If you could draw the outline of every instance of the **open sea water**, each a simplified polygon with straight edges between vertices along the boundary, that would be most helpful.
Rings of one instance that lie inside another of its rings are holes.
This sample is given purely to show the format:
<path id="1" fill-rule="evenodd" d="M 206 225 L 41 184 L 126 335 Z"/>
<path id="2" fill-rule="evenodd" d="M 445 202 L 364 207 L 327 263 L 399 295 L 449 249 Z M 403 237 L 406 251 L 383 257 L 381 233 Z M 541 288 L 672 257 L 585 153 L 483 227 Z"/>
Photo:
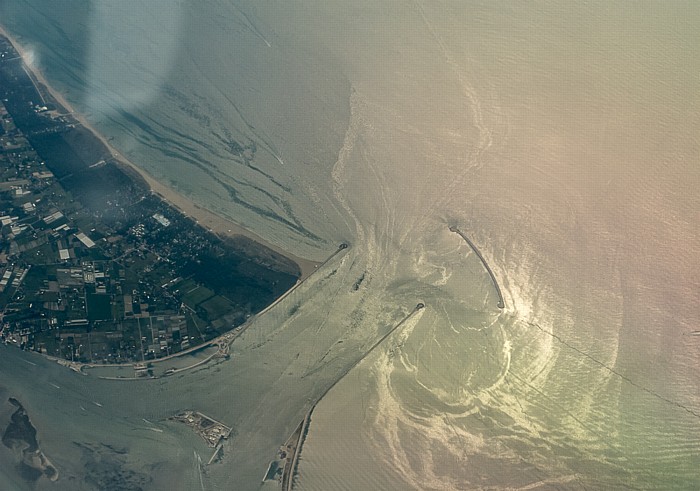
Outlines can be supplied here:
<path id="1" fill-rule="evenodd" d="M 62 474 L 58 483 L 40 482 L 34 489 L 258 489 L 269 461 L 316 400 L 386 332 L 423 301 L 426 305 L 330 390 L 315 409 L 295 480 L 295 490 L 349 489 L 696 489 L 700 487 L 700 338 L 700 296 L 700 5 L 696 2 L 541 2 L 524 5 L 508 2 L 184 2 L 173 0 L 142 2 L 2 0 L 0 21 L 33 55 L 33 63 L 125 155 L 164 183 L 299 256 L 322 261 L 344 240 L 352 245 L 261 318 L 232 346 L 232 359 L 177 376 L 153 381 L 109 382 L 75 374 L 34 356 L 0 346 L 0 396 L 20 399 L 37 428 L 41 448 Z M 184 409 L 197 409 L 233 427 L 222 462 L 203 467 L 211 452 L 196 435 L 164 418 Z M 501 286 L 506 309 L 497 308 L 498 295 L 479 259 L 451 226 L 457 227 L 477 245 Z M 0 474 L 19 489 L 31 487 L 20 482 L 5 448 L 0 449 Z"/>

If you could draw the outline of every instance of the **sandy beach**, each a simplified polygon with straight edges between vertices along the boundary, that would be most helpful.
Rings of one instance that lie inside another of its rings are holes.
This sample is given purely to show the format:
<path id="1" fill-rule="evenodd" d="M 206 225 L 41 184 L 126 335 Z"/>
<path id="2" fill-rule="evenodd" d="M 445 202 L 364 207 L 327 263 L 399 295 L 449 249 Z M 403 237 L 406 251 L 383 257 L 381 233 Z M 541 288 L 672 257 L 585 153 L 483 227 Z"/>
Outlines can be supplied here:
<path id="1" fill-rule="evenodd" d="M 233 238 L 241 236 L 249 239 L 293 261 L 298 265 L 301 272 L 300 281 L 305 279 L 314 272 L 320 263 L 298 257 L 269 242 L 238 224 L 211 211 L 198 205 L 191 200 L 159 182 L 140 167 L 132 162 L 111 145 L 109 141 L 81 114 L 75 110 L 72 106 L 63 96 L 50 85 L 39 68 L 27 64 L 28 53 L 16 39 L 0 25 L 0 34 L 8 38 L 24 61 L 28 72 L 33 79 L 40 93 L 49 94 L 62 108 L 68 114 L 97 137 L 105 146 L 116 161 L 125 167 L 134 171 L 145 180 L 151 190 L 167 203 L 193 219 L 202 226 L 223 238 L 228 237 Z"/>

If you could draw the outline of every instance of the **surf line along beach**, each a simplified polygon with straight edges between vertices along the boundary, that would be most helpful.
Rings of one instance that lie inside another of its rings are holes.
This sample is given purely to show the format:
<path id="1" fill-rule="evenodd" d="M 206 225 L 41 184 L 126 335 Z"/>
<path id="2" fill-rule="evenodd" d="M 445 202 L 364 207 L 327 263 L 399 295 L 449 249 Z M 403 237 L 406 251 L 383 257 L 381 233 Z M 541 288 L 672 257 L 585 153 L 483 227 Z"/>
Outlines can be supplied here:
<path id="1" fill-rule="evenodd" d="M 81 113 L 77 112 L 64 96 L 50 85 L 41 70 L 29 62 L 33 57 L 4 27 L 0 25 L 0 35 L 8 39 L 22 59 L 25 70 L 33 82 L 38 93 L 43 97 L 50 97 L 57 107 L 58 112 L 64 116 L 70 118 L 90 132 L 107 150 L 117 164 L 128 173 L 135 174 L 146 182 L 151 191 L 173 208 L 178 210 L 184 215 L 191 218 L 202 227 L 223 238 L 244 238 L 287 258 L 298 265 L 300 272 L 300 280 L 304 279 L 314 272 L 320 263 L 296 256 L 269 242 L 248 229 L 201 206 L 158 181 L 140 167 L 127 158 L 111 145 L 107 138 L 98 131 Z"/>

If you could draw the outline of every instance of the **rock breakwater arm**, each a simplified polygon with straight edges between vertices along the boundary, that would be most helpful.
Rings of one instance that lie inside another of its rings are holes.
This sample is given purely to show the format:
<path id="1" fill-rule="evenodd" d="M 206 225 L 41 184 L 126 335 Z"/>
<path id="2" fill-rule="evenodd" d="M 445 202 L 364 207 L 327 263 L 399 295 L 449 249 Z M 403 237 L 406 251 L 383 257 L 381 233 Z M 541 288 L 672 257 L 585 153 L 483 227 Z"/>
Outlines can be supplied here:
<path id="1" fill-rule="evenodd" d="M 456 233 L 462 237 L 467 243 L 481 261 L 484 267 L 491 278 L 495 288 L 498 296 L 498 300 L 497 307 L 500 309 L 504 309 L 505 305 L 502 293 L 500 289 L 499 285 L 493 272 L 488 264 L 474 243 L 460 230 L 453 226 L 450 227 L 450 231 Z"/>

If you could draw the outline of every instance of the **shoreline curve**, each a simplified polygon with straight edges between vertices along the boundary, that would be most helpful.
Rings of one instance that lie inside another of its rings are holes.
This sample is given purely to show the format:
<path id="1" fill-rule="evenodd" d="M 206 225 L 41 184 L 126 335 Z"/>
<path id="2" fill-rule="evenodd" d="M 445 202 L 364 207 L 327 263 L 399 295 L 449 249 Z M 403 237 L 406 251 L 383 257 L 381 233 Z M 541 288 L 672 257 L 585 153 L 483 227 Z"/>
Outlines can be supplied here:
<path id="1" fill-rule="evenodd" d="M 39 67 L 27 65 L 28 53 L 22 45 L 4 26 L 0 25 L 0 35 L 8 39 L 22 59 L 26 71 L 34 83 L 37 90 L 42 96 L 47 95 L 51 97 L 59 107 L 59 112 L 71 118 L 88 130 L 97 139 L 101 142 L 117 164 L 125 170 L 136 174 L 145 181 L 151 191 L 167 204 L 187 217 L 191 218 L 198 224 L 221 238 L 231 238 L 244 237 L 292 261 L 299 267 L 301 281 L 314 272 L 321 263 L 307 259 L 299 257 L 264 239 L 252 231 L 235 222 L 201 206 L 186 196 L 181 194 L 158 181 L 142 168 L 134 163 L 113 147 L 104 135 L 67 101 L 63 95 L 50 85 Z"/>

